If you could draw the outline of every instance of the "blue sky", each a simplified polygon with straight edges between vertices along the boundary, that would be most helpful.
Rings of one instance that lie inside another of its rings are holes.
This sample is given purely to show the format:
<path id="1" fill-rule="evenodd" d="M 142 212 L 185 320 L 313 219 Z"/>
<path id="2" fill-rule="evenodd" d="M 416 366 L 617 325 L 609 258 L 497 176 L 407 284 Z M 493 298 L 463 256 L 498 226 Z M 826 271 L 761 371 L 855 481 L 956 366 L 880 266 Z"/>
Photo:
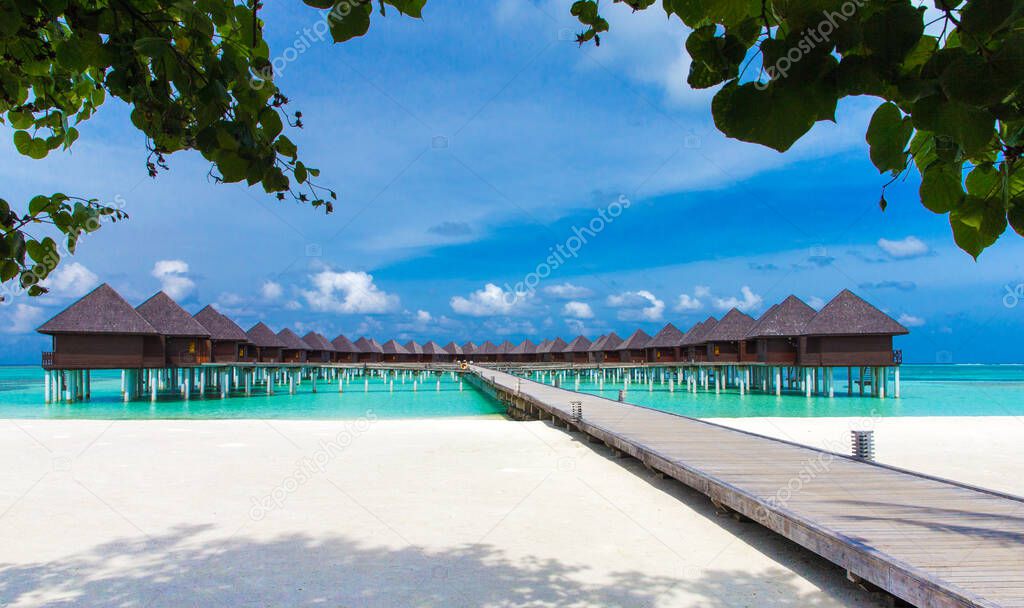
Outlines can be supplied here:
<path id="1" fill-rule="evenodd" d="M 9 144 L 0 149 L 3 196 L 19 205 L 38 192 L 89 194 L 122 205 L 132 218 L 90 235 L 51 282 L 52 294 L 40 298 L 14 297 L 0 309 L 0 362 L 35 362 L 48 341 L 33 329 L 98 282 L 107 281 L 135 305 L 163 287 L 192 312 L 211 302 L 246 327 L 262 319 L 273 327 L 405 339 L 519 339 L 646 330 L 652 333 L 669 320 L 682 328 L 738 303 L 754 316 L 792 292 L 816 306 L 848 287 L 911 327 L 912 334 L 897 341 L 909 362 L 1021 362 L 1023 301 L 1007 295 L 1024 281 L 1022 240 L 1010 232 L 976 262 L 954 247 L 946 219 L 920 207 L 915 176 L 891 186 L 885 213 L 877 205 L 883 179 L 870 164 L 862 135 L 876 99 L 845 100 L 840 107 L 838 124 L 820 124 L 786 155 L 724 138 L 710 121 L 710 93 L 687 89 L 683 26 L 655 9 L 632 15 L 620 4 L 607 6 L 612 28 L 600 47 L 577 48 L 567 2 L 501 1 L 484 5 L 433 1 L 420 21 L 393 15 L 375 20 L 368 36 L 340 45 L 315 40 L 300 51 L 319 14 L 297 3 L 268 2 L 266 32 L 277 57 L 288 58 L 277 79 L 307 126 L 293 135 L 307 163 L 323 170 L 321 181 L 340 193 L 332 216 L 235 185 L 210 184 L 206 164 L 196 153 L 171 156 L 171 170 L 154 180 L 146 177 L 143 139 L 128 125 L 126 108 L 111 102 L 85 126 L 73 152 L 38 161 L 20 158 Z M 600 214 L 622 211 L 523 298 L 504 297 L 503 292 L 549 265 L 545 259 Z"/>

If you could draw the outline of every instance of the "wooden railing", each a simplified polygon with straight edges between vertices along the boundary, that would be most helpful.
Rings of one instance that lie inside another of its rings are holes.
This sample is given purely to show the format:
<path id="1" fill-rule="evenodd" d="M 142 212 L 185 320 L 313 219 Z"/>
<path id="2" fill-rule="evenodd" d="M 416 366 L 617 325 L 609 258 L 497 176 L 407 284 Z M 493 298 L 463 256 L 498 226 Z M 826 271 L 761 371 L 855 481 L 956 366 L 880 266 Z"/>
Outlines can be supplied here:
<path id="1" fill-rule="evenodd" d="M 41 353 L 42 367 L 45 368 L 52 368 L 54 365 L 55 356 L 54 358 L 54 352 L 46 351 Z"/>
<path id="2" fill-rule="evenodd" d="M 893 350 L 892 355 L 892 360 L 894 364 L 898 365 L 902 364 L 902 360 L 903 356 L 902 350 Z"/>

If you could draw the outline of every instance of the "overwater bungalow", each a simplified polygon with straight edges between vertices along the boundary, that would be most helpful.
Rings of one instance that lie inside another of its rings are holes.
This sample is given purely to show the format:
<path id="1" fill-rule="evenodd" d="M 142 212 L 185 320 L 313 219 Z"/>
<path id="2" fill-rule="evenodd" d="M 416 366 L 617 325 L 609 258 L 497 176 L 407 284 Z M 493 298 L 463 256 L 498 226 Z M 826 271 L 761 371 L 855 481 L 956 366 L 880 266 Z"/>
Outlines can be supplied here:
<path id="1" fill-rule="evenodd" d="M 549 341 L 536 351 L 539 356 L 539 360 L 545 362 L 564 362 L 566 358 L 564 351 L 569 344 L 559 337 Z"/>
<path id="2" fill-rule="evenodd" d="M 667 323 L 663 328 L 650 339 L 645 348 L 645 359 L 650 362 L 659 363 L 684 361 L 682 341 L 685 334 L 671 323 Z"/>
<path id="3" fill-rule="evenodd" d="M 263 322 L 259 322 L 246 332 L 249 342 L 256 348 L 257 354 L 257 360 L 262 363 L 277 363 L 282 361 L 282 350 L 285 346 L 285 344 L 278 335 L 274 332 Z"/>
<path id="4" fill-rule="evenodd" d="M 475 360 L 481 362 L 495 362 L 497 359 L 497 353 L 498 347 L 492 342 L 488 340 L 479 346 L 474 353 Z"/>
<path id="5" fill-rule="evenodd" d="M 392 338 L 381 345 L 383 362 L 391 363 L 398 362 L 407 362 L 415 356 L 407 350 L 404 346 Z"/>
<path id="6" fill-rule="evenodd" d="M 357 354 L 357 361 L 361 363 L 375 363 L 383 360 L 383 350 L 381 345 L 373 338 L 361 337 L 353 344 L 360 350 Z"/>
<path id="7" fill-rule="evenodd" d="M 497 361 L 504 362 L 511 361 L 513 356 L 512 354 L 516 347 L 516 345 L 507 339 L 502 344 L 498 345 L 497 352 Z"/>
<path id="8" fill-rule="evenodd" d="M 602 362 L 609 363 L 616 363 L 620 362 L 620 353 L 618 349 L 623 341 L 615 332 L 611 332 L 605 339 L 601 346 Z"/>
<path id="9" fill-rule="evenodd" d="M 567 362 L 578 364 L 589 363 L 589 358 L 588 351 L 591 345 L 591 341 L 582 335 L 579 335 L 568 343 L 565 349 L 563 349 L 563 356 Z"/>
<path id="10" fill-rule="evenodd" d="M 423 344 L 422 349 L 424 361 L 431 362 L 444 362 L 451 361 L 452 358 L 447 351 L 436 342 L 432 340 L 430 340 Z"/>
<path id="11" fill-rule="evenodd" d="M 333 361 L 340 363 L 354 363 L 358 362 L 360 349 L 342 333 L 330 342 L 334 348 Z"/>
<path id="12" fill-rule="evenodd" d="M 686 357 L 689 362 L 704 362 L 708 360 L 708 356 L 705 337 L 718 323 L 717 319 L 709 316 L 707 319 L 699 323 L 684 335 L 683 344 L 686 349 Z"/>
<path id="13" fill-rule="evenodd" d="M 163 291 L 159 291 L 135 309 L 160 334 L 161 342 L 159 346 L 163 359 L 162 367 L 188 367 L 210 362 L 211 354 L 210 333 L 187 312 L 182 308 Z M 146 355 L 157 356 L 155 351 Z"/>
<path id="14" fill-rule="evenodd" d="M 748 332 L 746 338 L 748 342 L 754 341 L 757 361 L 761 363 L 790 366 L 799 364 L 799 353 L 800 337 L 806 324 L 816 315 L 816 311 L 796 296 L 790 295 L 782 302 L 773 306 L 761 316 Z"/>
<path id="15" fill-rule="evenodd" d="M 464 351 L 462 347 L 455 342 L 451 340 L 444 348 L 445 352 L 450 356 L 452 360 L 460 360 L 464 358 Z"/>
<path id="16" fill-rule="evenodd" d="M 335 348 L 331 342 L 326 339 L 323 335 L 313 330 L 302 336 L 302 341 L 311 347 L 307 357 L 307 361 L 315 363 L 328 363 L 333 360 Z"/>
<path id="17" fill-rule="evenodd" d="M 533 362 L 537 354 L 537 344 L 528 339 L 524 339 L 521 343 L 517 345 L 510 351 L 509 355 L 510 361 L 521 362 Z"/>
<path id="18" fill-rule="evenodd" d="M 476 354 L 479 349 L 478 345 L 471 341 L 469 341 L 462 345 L 461 348 L 465 359 L 472 361 L 476 360 Z"/>
<path id="19" fill-rule="evenodd" d="M 707 350 L 707 362 L 751 362 L 756 361 L 756 346 L 748 354 L 746 337 L 751 327 L 756 323 L 755 319 L 736 308 L 732 308 L 729 312 L 718 321 L 703 337 Z"/>
<path id="20" fill-rule="evenodd" d="M 651 336 L 641 329 L 637 329 L 633 334 L 619 344 L 615 351 L 618 356 L 618 361 L 624 363 L 641 363 L 646 361 L 646 353 L 645 349 L 651 340 Z"/>
<path id="21" fill-rule="evenodd" d="M 424 351 L 422 345 L 413 340 L 411 340 L 403 345 L 408 354 L 405 360 L 409 362 L 424 362 L 425 360 Z"/>
<path id="22" fill-rule="evenodd" d="M 803 328 L 800 336 L 799 364 L 803 366 L 889 366 L 901 363 L 901 354 L 893 349 L 893 337 L 909 333 L 907 329 L 891 317 L 845 288 L 811 318 Z"/>
<path id="23" fill-rule="evenodd" d="M 278 336 L 284 344 L 282 348 L 281 358 L 282 362 L 289 363 L 306 363 L 309 354 L 313 349 L 310 345 L 306 343 L 293 331 L 289 328 L 285 328 L 278 332 Z"/>
<path id="24" fill-rule="evenodd" d="M 587 350 L 589 362 L 594 363 L 601 363 L 604 361 L 603 354 L 603 346 L 607 339 L 607 335 L 601 335 L 591 343 Z"/>
<path id="25" fill-rule="evenodd" d="M 51 351 L 43 353 L 42 364 L 45 369 L 122 369 L 164 366 L 160 334 L 109 285 L 104 283 L 40 326 L 36 331 L 52 336 Z"/>
<path id="26" fill-rule="evenodd" d="M 210 362 L 217 363 L 253 362 L 258 358 L 256 348 L 250 344 L 245 331 L 232 320 L 218 311 L 212 305 L 208 305 L 192 316 L 210 334 L 211 346 Z"/>

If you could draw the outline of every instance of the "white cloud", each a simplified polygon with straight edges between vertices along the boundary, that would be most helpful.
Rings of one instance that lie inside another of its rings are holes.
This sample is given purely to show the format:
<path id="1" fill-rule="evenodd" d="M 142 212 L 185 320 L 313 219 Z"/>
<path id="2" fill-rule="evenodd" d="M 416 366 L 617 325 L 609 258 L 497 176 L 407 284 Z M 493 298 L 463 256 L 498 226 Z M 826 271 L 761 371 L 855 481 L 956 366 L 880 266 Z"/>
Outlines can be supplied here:
<path id="1" fill-rule="evenodd" d="M 95 287 L 99 282 L 98 276 L 79 262 L 72 262 L 61 265 L 56 269 L 40 284 L 49 290 L 51 294 L 62 297 L 77 298 L 83 296 Z"/>
<path id="2" fill-rule="evenodd" d="M 267 280 L 262 285 L 260 291 L 262 298 L 267 301 L 272 301 L 280 298 L 283 294 L 283 289 L 281 285 L 273 281 Z"/>
<path id="3" fill-rule="evenodd" d="M 518 321 L 508 318 L 504 318 L 499 320 L 488 320 L 483 325 L 490 331 L 500 336 L 517 335 L 536 335 L 537 331 L 536 326 L 530 321 Z"/>
<path id="4" fill-rule="evenodd" d="M 362 272 L 351 271 L 339 272 L 325 269 L 310 277 L 313 284 L 313 289 L 300 292 L 312 310 L 345 314 L 364 313 L 373 314 L 390 312 L 398 306 L 399 300 L 398 296 L 384 292 L 374 284 L 372 275 Z"/>
<path id="5" fill-rule="evenodd" d="M 285 303 L 285 308 L 291 311 L 300 310 L 302 307 L 302 303 L 296 300 L 291 300 Z"/>
<path id="6" fill-rule="evenodd" d="M 544 293 L 556 298 L 569 300 L 585 298 L 591 296 L 593 291 L 585 287 L 575 285 L 571 283 L 564 283 L 546 286 L 542 289 Z"/>
<path id="7" fill-rule="evenodd" d="M 19 303 L 14 306 L 9 318 L 9 323 L 6 329 L 7 333 L 18 334 L 33 332 L 41 320 L 44 314 L 44 309 L 35 306 Z"/>
<path id="8" fill-rule="evenodd" d="M 711 291 L 710 287 L 702 285 L 697 285 L 694 289 L 694 297 L 699 298 L 705 298 L 711 295 Z"/>
<path id="9" fill-rule="evenodd" d="M 594 315 L 591 307 L 588 303 L 577 301 L 570 301 L 565 304 L 562 310 L 563 316 L 579 319 L 591 319 Z"/>
<path id="10" fill-rule="evenodd" d="M 452 297 L 449 302 L 452 309 L 457 313 L 473 316 L 489 316 L 510 314 L 523 306 L 528 298 L 526 294 L 517 294 L 512 291 L 506 291 L 492 283 L 487 283 L 484 288 L 471 293 L 469 297 L 457 296 Z"/>
<path id="11" fill-rule="evenodd" d="M 891 240 L 883 238 L 878 240 L 877 245 L 888 255 L 893 258 L 902 259 L 918 257 L 925 255 L 930 252 L 928 245 L 916 237 L 912 235 L 900 240 Z"/>
<path id="12" fill-rule="evenodd" d="M 640 290 L 635 292 L 629 291 L 618 294 L 610 295 L 607 300 L 608 305 L 617 308 L 622 308 L 616 316 L 621 320 L 634 320 L 657 321 L 662 319 L 665 303 L 648 290 Z"/>
<path id="13" fill-rule="evenodd" d="M 415 317 L 415 321 L 419 324 L 423 324 L 424 325 L 428 323 L 432 320 L 432 315 L 428 311 L 424 310 L 417 310 Z"/>
<path id="14" fill-rule="evenodd" d="M 171 298 L 177 300 L 185 297 L 195 288 L 195 282 L 187 276 L 189 265 L 181 260 L 160 260 L 155 263 L 151 274 L 160 281 L 162 290 Z"/>
<path id="15" fill-rule="evenodd" d="M 919 327 L 924 325 L 925 321 L 923 318 L 912 315 L 906 313 L 902 313 L 898 318 L 898 322 L 906 327 Z"/>
<path id="16" fill-rule="evenodd" d="M 812 296 L 807 299 L 807 304 L 816 310 L 820 310 L 826 303 L 824 299 L 818 296 Z"/>
<path id="17" fill-rule="evenodd" d="M 715 297 L 713 300 L 715 307 L 721 310 L 728 310 L 734 308 L 747 312 L 757 308 L 762 304 L 763 300 L 762 296 L 753 292 L 748 286 L 741 286 L 741 299 L 734 296 L 723 298 Z"/>
<path id="18" fill-rule="evenodd" d="M 703 303 L 696 297 L 684 293 L 679 295 L 675 306 L 675 310 L 680 312 L 695 311 L 700 309 L 703 307 Z"/>

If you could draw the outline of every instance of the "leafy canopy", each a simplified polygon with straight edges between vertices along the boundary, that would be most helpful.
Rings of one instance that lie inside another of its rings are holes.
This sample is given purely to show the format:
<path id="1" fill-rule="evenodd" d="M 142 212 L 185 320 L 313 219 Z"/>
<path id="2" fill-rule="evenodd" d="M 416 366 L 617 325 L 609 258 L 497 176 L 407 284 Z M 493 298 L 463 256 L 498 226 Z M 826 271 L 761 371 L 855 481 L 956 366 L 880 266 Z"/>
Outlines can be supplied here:
<path id="1" fill-rule="evenodd" d="M 838 99 L 866 94 L 882 99 L 865 133 L 873 165 L 893 178 L 916 169 L 922 176 L 919 194 L 925 208 L 948 217 L 956 245 L 976 258 L 1009 227 L 1024 236 L 1024 173 L 1021 156 L 1024 151 L 1024 0 L 928 0 L 935 10 L 927 12 L 921 0 L 664 0 L 660 3 L 669 18 L 677 17 L 690 29 L 685 46 L 692 60 L 687 80 L 693 88 L 720 87 L 710 107 L 718 129 L 728 136 L 785 152 L 819 121 L 834 121 Z M 585 27 L 577 41 L 600 43 L 600 35 L 610 29 L 594 0 L 579 0 L 570 9 Z M 656 0 L 620 0 L 636 11 L 649 9 Z M 880 206 L 886 207 L 884 186 Z"/>

